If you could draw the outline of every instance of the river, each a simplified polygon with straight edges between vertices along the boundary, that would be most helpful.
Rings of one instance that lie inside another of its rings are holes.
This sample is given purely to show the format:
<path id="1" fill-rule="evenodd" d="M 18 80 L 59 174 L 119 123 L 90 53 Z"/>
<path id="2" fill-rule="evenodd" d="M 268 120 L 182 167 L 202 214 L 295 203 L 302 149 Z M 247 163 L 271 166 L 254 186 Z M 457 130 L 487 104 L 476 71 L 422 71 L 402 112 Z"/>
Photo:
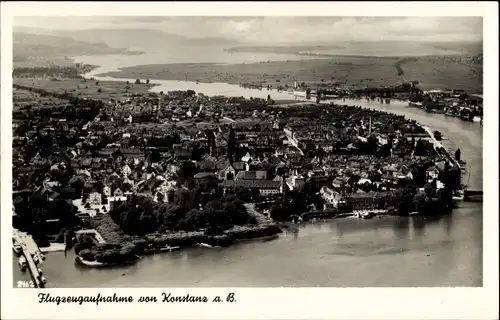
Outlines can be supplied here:
<path id="1" fill-rule="evenodd" d="M 407 217 L 386 217 L 381 219 L 361 220 L 347 218 L 300 225 L 297 233 L 283 233 L 276 240 L 265 242 L 258 241 L 241 243 L 225 249 L 191 248 L 176 252 L 143 257 L 138 263 L 132 266 L 107 269 L 87 269 L 74 264 L 74 253 L 49 253 L 42 267 L 48 282 L 47 287 L 229 287 L 290 287 L 403 287 L 482 286 L 483 226 L 482 203 L 460 203 L 453 213 L 439 218 Z M 383 104 L 372 101 L 347 99 L 341 103 L 367 107 L 403 115 L 440 131 L 462 150 L 462 156 L 469 166 L 470 176 L 468 183 L 471 189 L 482 189 L 482 126 L 437 114 L 430 114 L 418 109 L 406 107 L 405 103 L 395 101 L 389 104 Z M 208 95 L 221 94 L 248 96 L 260 91 L 243 89 L 236 86 L 218 84 L 211 87 L 182 82 L 168 81 L 153 89 L 168 91 L 168 83 L 176 83 L 176 89 L 193 89 Z M 14 281 L 22 279 L 18 266 L 14 264 Z"/>

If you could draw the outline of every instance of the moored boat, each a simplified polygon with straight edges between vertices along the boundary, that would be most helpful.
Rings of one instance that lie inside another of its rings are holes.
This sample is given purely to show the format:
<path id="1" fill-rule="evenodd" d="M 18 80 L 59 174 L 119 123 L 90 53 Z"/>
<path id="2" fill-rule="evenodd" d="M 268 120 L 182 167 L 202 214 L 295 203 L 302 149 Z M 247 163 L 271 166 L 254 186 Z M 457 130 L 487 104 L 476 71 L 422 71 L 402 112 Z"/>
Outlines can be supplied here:
<path id="1" fill-rule="evenodd" d="M 25 257 L 24 256 L 20 256 L 22 257 L 19 257 L 18 263 L 21 269 L 21 271 L 25 271 L 27 267 L 27 261 Z"/>
<path id="2" fill-rule="evenodd" d="M 167 251 L 171 252 L 177 250 L 181 248 L 178 246 L 167 246 L 162 248 L 159 250 L 163 252 Z"/>
<path id="3" fill-rule="evenodd" d="M 410 100 L 409 105 L 409 107 L 413 107 L 422 108 L 423 106 L 422 102 L 411 102 Z"/>
<path id="4" fill-rule="evenodd" d="M 16 255 L 20 255 L 22 252 L 22 246 L 19 244 L 15 243 L 13 246 L 13 249 Z"/>
<path id="5" fill-rule="evenodd" d="M 199 243 L 198 246 L 208 248 L 214 248 L 214 246 L 204 243 Z"/>
<path id="6" fill-rule="evenodd" d="M 98 268 L 102 268 L 115 266 L 126 265 L 130 265 L 136 263 L 139 259 L 140 261 L 140 256 L 135 255 L 131 260 L 130 258 L 130 260 L 118 263 L 104 263 L 96 261 L 88 261 L 83 259 L 79 256 L 78 255 L 74 260 L 84 266 Z"/>

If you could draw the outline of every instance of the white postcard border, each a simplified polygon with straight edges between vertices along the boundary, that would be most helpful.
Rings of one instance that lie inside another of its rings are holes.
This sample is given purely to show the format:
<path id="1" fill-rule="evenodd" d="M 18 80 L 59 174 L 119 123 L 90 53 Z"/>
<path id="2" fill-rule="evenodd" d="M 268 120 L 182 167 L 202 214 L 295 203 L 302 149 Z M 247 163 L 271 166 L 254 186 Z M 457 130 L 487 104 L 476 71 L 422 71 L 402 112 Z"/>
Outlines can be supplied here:
<path id="1" fill-rule="evenodd" d="M 296 319 L 334 318 L 345 319 L 418 319 L 422 318 L 445 319 L 485 319 L 498 317 L 498 100 L 498 4 L 494 2 L 420 2 L 382 2 L 348 3 L 344 2 L 244 3 L 190 3 L 186 2 L 166 3 L 54 2 L 2 2 L 1 12 L 1 129 L 1 231 L 2 282 L 1 317 L 5 319 L 29 318 L 44 319 L 101 318 L 140 319 L 188 318 L 233 319 L 267 318 Z M 101 15 L 157 15 L 161 13 L 168 15 L 258 15 L 319 16 L 323 15 L 360 16 L 484 16 L 484 100 L 485 104 L 484 133 L 484 177 L 483 288 L 381 288 L 342 289 L 326 288 L 208 288 L 162 289 L 152 288 L 130 289 L 123 288 L 109 289 L 46 289 L 42 291 L 60 295 L 89 295 L 104 294 L 132 295 L 137 298 L 141 295 L 161 297 L 161 292 L 170 292 L 175 295 L 185 294 L 214 296 L 220 294 L 224 299 L 228 292 L 235 292 L 236 302 L 197 304 L 182 303 L 132 304 L 70 305 L 39 304 L 37 296 L 41 289 L 12 289 L 11 210 L 12 206 L 11 187 L 11 140 L 12 81 L 10 71 L 12 67 L 12 16 L 17 15 L 31 16 L 46 15 L 82 16 Z"/>

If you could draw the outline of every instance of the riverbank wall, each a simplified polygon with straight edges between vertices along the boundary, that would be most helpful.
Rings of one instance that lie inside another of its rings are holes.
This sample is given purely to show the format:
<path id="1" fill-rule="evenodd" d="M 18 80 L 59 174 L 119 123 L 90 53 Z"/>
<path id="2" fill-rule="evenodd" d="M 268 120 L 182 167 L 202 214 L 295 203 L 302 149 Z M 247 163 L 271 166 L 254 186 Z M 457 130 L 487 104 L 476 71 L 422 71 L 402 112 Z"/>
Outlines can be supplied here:
<path id="1" fill-rule="evenodd" d="M 435 149 L 441 151 L 448 159 L 452 163 L 460 169 L 461 165 L 450 153 L 443 145 L 443 144 L 434 137 L 433 129 L 427 126 L 424 126 L 420 125 L 429 135 L 433 144 Z"/>

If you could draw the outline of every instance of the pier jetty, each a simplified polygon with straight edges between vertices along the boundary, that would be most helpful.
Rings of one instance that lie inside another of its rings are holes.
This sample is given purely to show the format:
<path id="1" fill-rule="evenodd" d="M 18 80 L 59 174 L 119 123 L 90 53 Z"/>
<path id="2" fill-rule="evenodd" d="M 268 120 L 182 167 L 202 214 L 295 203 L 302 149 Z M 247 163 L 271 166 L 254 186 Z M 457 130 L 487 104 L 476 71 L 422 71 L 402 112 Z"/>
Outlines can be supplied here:
<path id="1" fill-rule="evenodd" d="M 46 280 L 42 275 L 37 264 L 41 264 L 44 259 L 44 257 L 31 235 L 14 229 L 13 239 L 15 244 L 21 245 L 21 254 L 25 257 L 28 269 L 30 273 L 34 283 L 37 288 L 44 288 Z"/>

